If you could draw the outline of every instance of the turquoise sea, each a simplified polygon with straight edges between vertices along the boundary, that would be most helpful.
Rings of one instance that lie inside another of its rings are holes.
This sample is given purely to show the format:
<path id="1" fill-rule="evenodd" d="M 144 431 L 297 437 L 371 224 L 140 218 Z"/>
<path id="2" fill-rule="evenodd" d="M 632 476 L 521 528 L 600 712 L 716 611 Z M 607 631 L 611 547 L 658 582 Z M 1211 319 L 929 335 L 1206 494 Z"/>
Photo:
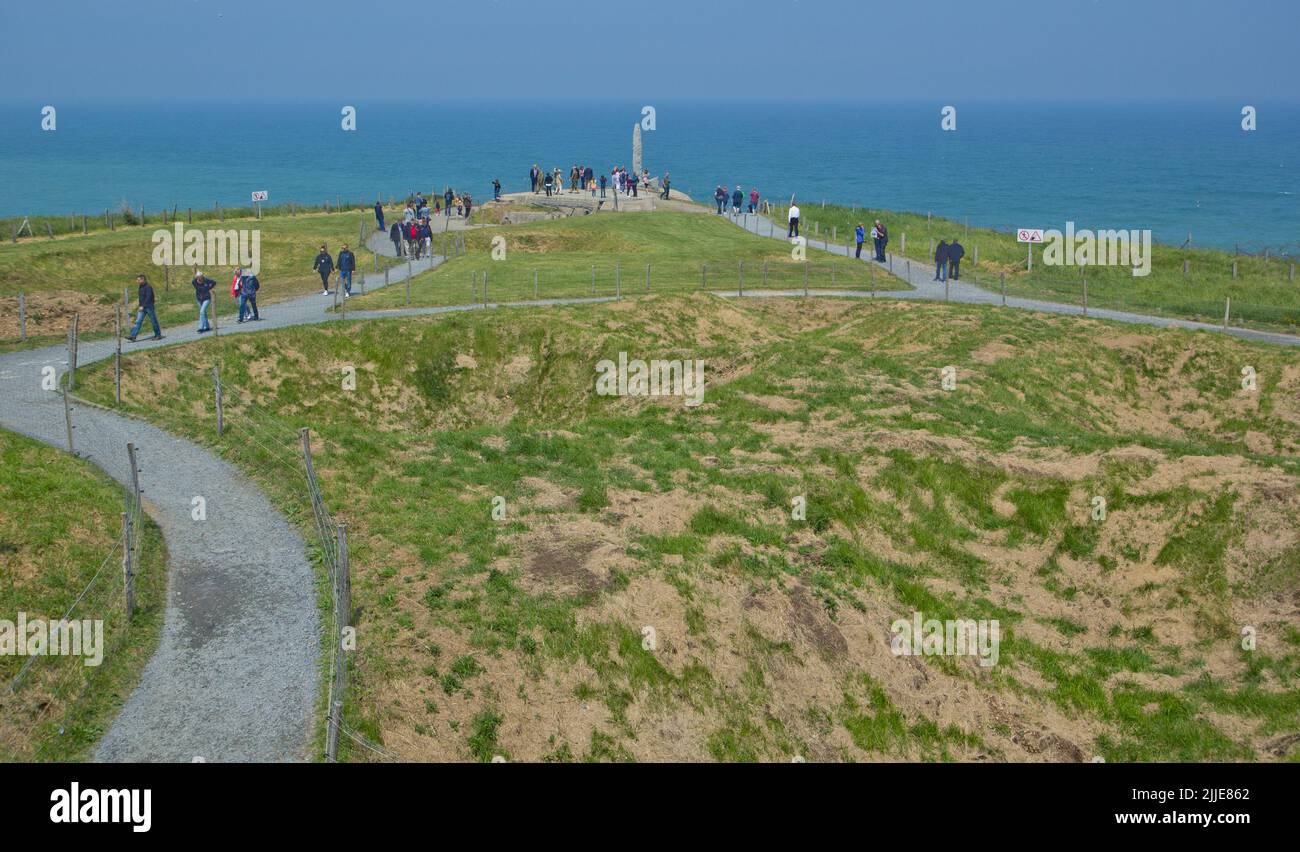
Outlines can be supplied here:
<path id="1" fill-rule="evenodd" d="M 655 129 L 644 133 L 645 166 L 658 175 L 671 170 L 674 186 L 706 201 L 718 183 L 758 188 L 765 197 L 933 212 L 981 226 L 1063 228 L 1068 219 L 1083 227 L 1152 229 L 1158 241 L 1181 244 L 1191 232 L 1195 245 L 1300 254 L 1300 106 L 1257 104 L 1258 130 L 1241 130 L 1241 104 L 957 104 L 957 130 L 940 128 L 942 103 L 654 103 Z M 250 191 L 266 190 L 272 203 L 372 199 L 451 185 L 484 200 L 491 197 L 491 180 L 500 177 L 507 191 L 523 189 L 534 161 L 550 168 L 588 162 L 599 170 L 630 164 L 632 128 L 647 104 L 571 102 L 514 104 L 356 103 L 357 130 L 341 130 L 341 104 L 57 104 L 57 130 L 41 131 L 41 103 L 0 105 L 0 216 L 101 211 L 127 200 L 135 207 L 248 206 Z"/>

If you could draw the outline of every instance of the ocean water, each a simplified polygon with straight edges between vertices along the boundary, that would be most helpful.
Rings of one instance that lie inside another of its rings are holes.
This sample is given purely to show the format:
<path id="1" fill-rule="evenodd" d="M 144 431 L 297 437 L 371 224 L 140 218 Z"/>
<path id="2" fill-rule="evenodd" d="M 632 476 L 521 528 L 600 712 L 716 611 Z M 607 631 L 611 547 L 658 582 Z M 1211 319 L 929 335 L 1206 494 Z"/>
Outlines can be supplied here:
<path id="1" fill-rule="evenodd" d="M 707 201 L 716 185 L 755 187 L 767 198 L 923 211 L 1000 229 L 1065 226 L 1151 229 L 1158 241 L 1181 244 L 1190 232 L 1197 246 L 1300 251 L 1300 106 L 1258 104 L 1258 130 L 1241 130 L 1240 104 L 1063 105 L 957 104 L 957 131 L 940 130 L 941 103 L 860 104 L 708 103 L 654 104 L 656 128 L 644 133 L 644 164 L 656 176 L 670 169 L 674 187 Z M 41 103 L 0 105 L 0 216 L 100 211 L 128 200 L 135 208 L 248 206 L 250 191 L 267 190 L 271 203 L 372 199 L 451 185 L 485 201 L 497 176 L 507 191 L 523 190 L 534 161 L 548 169 L 586 162 L 605 172 L 617 164 L 631 165 L 631 129 L 642 117 L 642 103 L 574 103 L 357 104 L 357 130 L 341 130 L 341 104 L 69 104 L 59 107 L 55 132 L 40 130 Z"/>

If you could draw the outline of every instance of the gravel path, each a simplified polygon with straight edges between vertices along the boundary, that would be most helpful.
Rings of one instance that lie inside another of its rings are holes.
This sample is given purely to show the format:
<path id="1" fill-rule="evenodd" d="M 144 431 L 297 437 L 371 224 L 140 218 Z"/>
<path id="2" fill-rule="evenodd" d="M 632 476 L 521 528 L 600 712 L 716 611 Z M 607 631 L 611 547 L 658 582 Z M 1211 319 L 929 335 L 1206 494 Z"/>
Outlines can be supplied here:
<path id="1" fill-rule="evenodd" d="M 318 678 L 319 623 L 312 572 L 299 534 L 240 472 L 198 446 L 138 420 L 90 406 L 73 405 L 76 451 L 125 485 L 130 482 L 125 445 L 133 441 L 139 449 L 146 512 L 159 524 L 168 547 L 170 575 L 165 623 L 159 647 L 121 713 L 99 745 L 95 758 L 109 761 L 291 761 L 308 759 Z M 60 394 L 40 390 L 42 367 L 67 370 L 66 349 L 59 346 L 0 355 L 0 425 L 59 447 L 67 446 Z M 314 295 L 266 306 L 263 321 L 236 325 L 231 316 L 219 319 L 221 336 L 342 319 L 332 296 Z M 612 302 L 612 297 L 583 298 L 350 312 L 346 318 L 368 319 L 437 314 L 492 308 Z M 893 273 L 915 287 L 916 291 L 879 291 L 883 298 L 944 299 L 944 286 L 932 280 L 930 265 L 891 256 Z M 1088 316 L 1154 326 L 1223 331 L 1211 324 L 1093 308 Z M 443 258 L 425 258 L 381 275 L 359 275 L 355 288 L 370 291 L 437 267 Z M 947 294 L 952 301 L 976 304 L 1000 304 L 1001 296 L 955 281 Z M 129 351 L 198 340 L 194 327 L 164 329 L 166 340 L 123 344 Z M 1083 314 L 1079 306 L 1008 297 L 1006 306 L 1062 314 Z M 762 216 L 728 217 L 752 233 L 784 240 L 784 231 Z M 1226 334 L 1283 345 L 1300 345 L 1300 337 L 1229 327 Z M 82 343 L 78 359 L 82 365 L 113 356 L 115 342 L 105 340 Z M 384 234 L 374 233 L 367 242 L 371 250 L 393 258 L 393 247 Z M 812 290 L 807 295 L 871 299 L 870 291 Z M 191 521 L 191 500 L 196 495 L 207 499 L 207 521 Z M 744 292 L 754 298 L 801 296 L 804 290 Z M 848 247 L 822 244 L 827 251 L 849 257 Z"/>
<path id="2" fill-rule="evenodd" d="M 314 575 L 299 534 L 242 473 L 204 449 L 139 420 L 95 407 L 73 404 L 75 451 L 129 489 L 128 441 L 137 444 L 145 511 L 160 526 L 168 551 L 169 578 L 165 618 L 160 643 L 139 684 L 98 746 L 97 761 L 292 761 L 309 759 L 318 676 L 319 624 Z M 0 426 L 62 448 L 67 444 L 61 394 L 41 389 L 43 367 L 67 370 L 66 349 L 59 346 L 0 355 Z M 317 294 L 265 307 L 263 322 L 236 324 L 233 317 L 220 318 L 220 335 L 327 321 L 334 298 Z M 164 341 L 123 342 L 128 351 L 196 340 L 200 336 L 191 327 L 164 329 Z M 78 361 L 83 365 L 113 356 L 116 344 L 110 340 L 82 342 Z M 191 499 L 199 495 L 206 500 L 207 520 L 191 520 Z M 436 266 L 440 258 L 412 263 L 414 274 Z M 400 266 L 388 277 L 391 284 L 405 279 L 406 269 Z M 371 276 L 368 287 L 382 286 L 382 277 Z"/>
<path id="3" fill-rule="evenodd" d="M 1300 336 L 1228 326 L 1225 332 L 1221 325 L 1107 309 L 1089 308 L 1086 316 L 1134 324 L 1224 333 L 1244 339 L 1290 346 L 1300 346 Z M 933 280 L 934 264 L 903 258 L 887 252 L 887 263 L 883 267 L 891 270 L 892 274 L 915 287 L 915 291 L 897 291 L 885 294 L 892 298 L 942 300 L 946 297 L 944 284 Z M 776 224 L 764 216 L 743 213 L 739 216 L 728 214 L 729 220 L 755 234 L 786 241 L 786 226 Z M 947 297 L 951 301 L 972 304 L 1002 304 L 1002 296 L 963 282 L 950 282 Z M 1009 296 L 1004 302 L 1007 307 L 1043 312 L 1080 316 L 1085 315 L 1082 306 Z M 830 244 L 805 234 L 809 246 L 852 259 L 852 255 L 846 245 Z M 743 296 L 772 297 L 803 295 L 803 290 L 747 292 Z M 810 291 L 809 295 L 831 295 L 843 297 L 872 297 L 870 292 L 844 291 Z M 860 262 L 872 262 L 864 257 Z"/>

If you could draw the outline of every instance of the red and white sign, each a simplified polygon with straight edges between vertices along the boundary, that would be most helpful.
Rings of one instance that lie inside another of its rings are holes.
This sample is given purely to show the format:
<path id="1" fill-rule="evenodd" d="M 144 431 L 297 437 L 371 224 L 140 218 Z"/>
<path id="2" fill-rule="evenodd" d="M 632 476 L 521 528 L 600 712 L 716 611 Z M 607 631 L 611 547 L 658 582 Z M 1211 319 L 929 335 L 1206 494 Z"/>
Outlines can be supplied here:
<path id="1" fill-rule="evenodd" d="M 251 194 L 251 200 L 254 202 L 263 202 L 268 200 L 268 191 L 253 191 Z"/>
<path id="2" fill-rule="evenodd" d="M 1044 243 L 1044 230 L 1040 229 L 1022 228 L 1017 230 L 1017 241 L 1020 243 Z"/>

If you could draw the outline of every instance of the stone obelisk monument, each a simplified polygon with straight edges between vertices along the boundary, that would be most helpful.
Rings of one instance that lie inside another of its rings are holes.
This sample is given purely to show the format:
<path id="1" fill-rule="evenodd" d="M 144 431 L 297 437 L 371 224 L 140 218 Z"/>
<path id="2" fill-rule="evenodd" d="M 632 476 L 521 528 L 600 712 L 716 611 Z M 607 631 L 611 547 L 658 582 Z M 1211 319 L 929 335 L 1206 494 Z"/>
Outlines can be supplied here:
<path id="1" fill-rule="evenodd" d="M 640 122 L 634 124 L 634 128 L 632 142 L 632 173 L 636 175 L 640 175 L 642 171 L 642 135 Z"/>

